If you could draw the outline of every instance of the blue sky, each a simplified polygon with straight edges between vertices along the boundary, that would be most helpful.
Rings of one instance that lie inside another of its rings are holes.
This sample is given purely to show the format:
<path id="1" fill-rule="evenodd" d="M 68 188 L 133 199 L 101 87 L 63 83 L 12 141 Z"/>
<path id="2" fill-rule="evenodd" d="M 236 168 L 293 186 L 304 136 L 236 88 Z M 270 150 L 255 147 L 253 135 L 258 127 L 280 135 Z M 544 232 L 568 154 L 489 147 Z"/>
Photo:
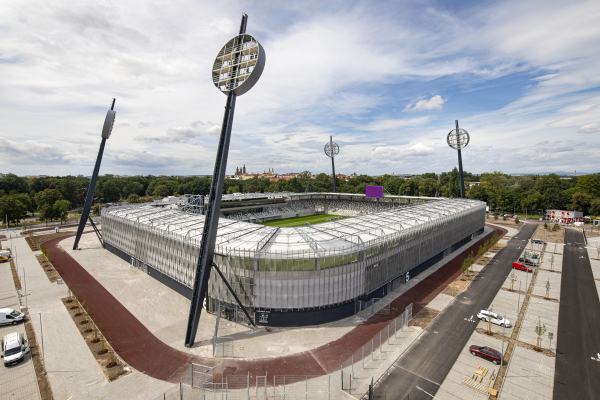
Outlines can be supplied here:
<path id="1" fill-rule="evenodd" d="M 251 91 L 238 98 L 227 173 L 245 163 L 249 171 L 260 172 L 272 167 L 277 172 L 328 172 L 331 164 L 322 151 L 331 134 L 342 149 L 336 161 L 336 172 L 370 174 L 440 172 L 454 168 L 457 154 L 447 147 L 445 138 L 457 118 L 472 138 L 463 155 L 465 170 L 479 173 L 497 170 L 505 172 L 596 171 L 600 142 L 600 52 L 600 3 L 596 1 L 401 2 L 319 1 L 291 2 L 109 1 L 97 4 L 58 0 L 51 2 L 28 0 L 0 4 L 0 141 L 0 173 L 59 175 L 78 174 L 90 175 L 98 148 L 103 120 L 112 98 L 116 97 L 117 122 L 106 147 L 101 173 L 130 174 L 211 174 L 226 97 L 211 84 L 210 69 L 218 49 L 237 33 L 242 12 L 249 13 L 247 32 L 254 35 L 265 48 L 267 59 L 262 78 Z"/>

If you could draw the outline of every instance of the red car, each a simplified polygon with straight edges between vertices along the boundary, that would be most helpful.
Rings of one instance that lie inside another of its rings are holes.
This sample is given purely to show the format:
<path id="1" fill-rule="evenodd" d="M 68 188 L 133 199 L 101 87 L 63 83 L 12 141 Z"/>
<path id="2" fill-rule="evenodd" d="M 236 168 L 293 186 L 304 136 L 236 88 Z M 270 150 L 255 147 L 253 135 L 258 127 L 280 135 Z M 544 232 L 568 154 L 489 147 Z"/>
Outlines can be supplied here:
<path id="1" fill-rule="evenodd" d="M 514 262 L 513 263 L 513 268 L 524 271 L 528 272 L 532 272 L 533 270 L 533 269 L 525 265 L 525 263 L 516 261 Z"/>
<path id="2" fill-rule="evenodd" d="M 483 347 L 472 345 L 470 348 L 470 352 L 472 355 L 481 357 L 497 365 L 501 363 L 501 353 L 494 349 L 487 347 Z"/>

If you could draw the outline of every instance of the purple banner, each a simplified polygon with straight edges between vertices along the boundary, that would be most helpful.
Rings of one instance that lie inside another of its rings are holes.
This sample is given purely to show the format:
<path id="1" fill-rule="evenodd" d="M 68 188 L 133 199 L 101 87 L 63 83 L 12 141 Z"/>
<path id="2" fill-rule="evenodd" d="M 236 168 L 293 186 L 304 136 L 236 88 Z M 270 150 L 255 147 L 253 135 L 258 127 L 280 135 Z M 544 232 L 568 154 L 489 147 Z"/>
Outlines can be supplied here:
<path id="1" fill-rule="evenodd" d="M 375 198 L 382 198 L 383 196 L 383 186 L 366 186 L 366 197 Z"/>

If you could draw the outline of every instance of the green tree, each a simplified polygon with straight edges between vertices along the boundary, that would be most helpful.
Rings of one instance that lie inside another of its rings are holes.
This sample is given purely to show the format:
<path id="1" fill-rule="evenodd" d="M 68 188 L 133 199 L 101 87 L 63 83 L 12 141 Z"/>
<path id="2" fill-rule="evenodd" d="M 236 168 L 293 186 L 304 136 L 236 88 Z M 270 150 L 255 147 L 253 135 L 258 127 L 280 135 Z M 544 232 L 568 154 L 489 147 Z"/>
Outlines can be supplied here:
<path id="1" fill-rule="evenodd" d="M 578 211 L 582 212 L 587 213 L 587 212 L 591 205 L 592 198 L 589 194 L 582 192 L 575 192 L 571 198 L 571 202 L 567 206 L 569 210 Z"/>
<path id="2" fill-rule="evenodd" d="M 233 187 L 229 187 L 227 191 L 228 194 L 239 193 L 240 191 L 240 190 L 239 186 L 231 186 Z"/>
<path id="3" fill-rule="evenodd" d="M 57 201 L 63 199 L 58 189 L 46 189 L 41 192 L 36 193 L 35 197 L 35 201 L 38 207 L 38 211 L 40 212 L 40 218 L 44 220 L 50 219 L 51 221 L 59 217 L 55 213 L 53 206 Z"/>
<path id="4" fill-rule="evenodd" d="M 29 184 L 27 179 L 22 177 L 18 177 L 17 175 L 13 174 L 8 174 L 0 179 L 0 190 L 4 190 L 5 193 L 9 193 L 14 190 L 18 193 L 29 193 Z"/>
<path id="5" fill-rule="evenodd" d="M 27 210 L 26 205 L 19 201 L 18 195 L 7 195 L 0 197 L 0 219 L 4 222 L 7 218 L 9 222 L 18 222 L 26 216 Z"/>
<path id="6" fill-rule="evenodd" d="M 168 195 L 169 194 L 169 190 L 166 185 L 158 185 L 160 186 L 156 186 L 153 192 L 153 196 L 156 197 L 163 197 Z"/>
<path id="7" fill-rule="evenodd" d="M 422 196 L 434 197 L 436 192 L 437 180 L 438 179 L 428 178 L 424 178 L 426 179 L 421 179 L 419 183 L 419 195 Z"/>
<path id="8" fill-rule="evenodd" d="M 130 194 L 135 194 L 139 196 L 144 194 L 144 187 L 142 183 L 136 181 L 132 181 L 125 184 L 123 190 L 122 194 L 124 198 L 129 198 Z"/>
<path id="9" fill-rule="evenodd" d="M 116 179 L 111 179 L 104 184 L 102 190 L 104 201 L 109 202 L 115 202 L 119 200 L 121 196 L 121 191 L 118 184 Z"/>
<path id="10" fill-rule="evenodd" d="M 53 213 L 55 217 L 56 218 L 62 220 L 60 221 L 65 221 L 67 218 L 70 208 L 70 202 L 66 200 L 58 200 L 54 203 L 53 208 Z"/>
<path id="11" fill-rule="evenodd" d="M 590 203 L 589 212 L 591 215 L 598 216 L 600 215 L 600 198 L 594 198 Z"/>
<path id="12" fill-rule="evenodd" d="M 127 198 L 128 203 L 131 204 L 135 204 L 140 202 L 140 196 L 134 193 L 131 193 Z"/>
<path id="13" fill-rule="evenodd" d="M 575 186 L 577 191 L 585 193 L 593 197 L 600 197 L 600 180 L 597 174 L 591 174 L 589 175 L 584 175 L 579 177 Z"/>

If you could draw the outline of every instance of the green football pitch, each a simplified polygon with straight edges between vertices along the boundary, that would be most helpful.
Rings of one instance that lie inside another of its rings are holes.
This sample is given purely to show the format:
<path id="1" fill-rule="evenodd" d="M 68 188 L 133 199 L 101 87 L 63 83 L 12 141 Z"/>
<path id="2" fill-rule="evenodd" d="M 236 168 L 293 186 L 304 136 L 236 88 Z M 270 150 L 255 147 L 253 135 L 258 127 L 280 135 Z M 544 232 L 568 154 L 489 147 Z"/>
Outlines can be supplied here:
<path id="1" fill-rule="evenodd" d="M 344 216 L 325 214 L 316 215 L 301 217 L 296 217 L 269 221 L 261 223 L 262 225 L 280 227 L 289 227 L 304 226 L 306 222 L 312 224 L 316 224 L 324 222 L 328 219 L 332 220 L 337 217 L 342 218 L 347 218 Z"/>

